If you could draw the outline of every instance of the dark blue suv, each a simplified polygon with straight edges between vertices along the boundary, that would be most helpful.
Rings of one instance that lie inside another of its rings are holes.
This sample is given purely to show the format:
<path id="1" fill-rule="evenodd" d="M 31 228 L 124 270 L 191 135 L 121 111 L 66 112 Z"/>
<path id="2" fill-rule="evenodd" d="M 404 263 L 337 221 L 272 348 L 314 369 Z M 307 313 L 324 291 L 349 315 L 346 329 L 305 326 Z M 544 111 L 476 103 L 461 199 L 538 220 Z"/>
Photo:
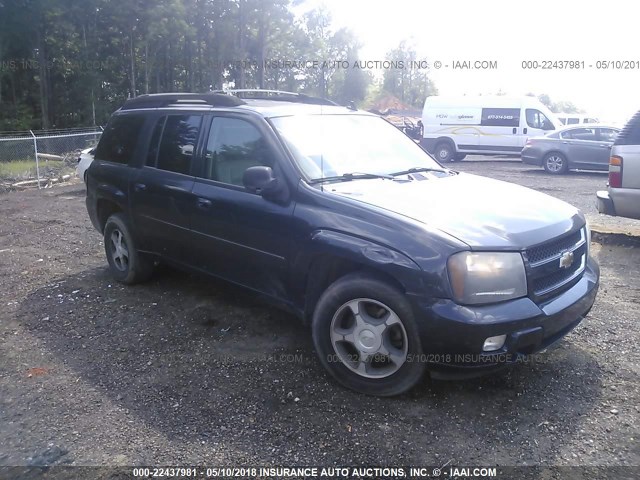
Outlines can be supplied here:
<path id="1" fill-rule="evenodd" d="M 151 94 L 131 99 L 111 117 L 88 171 L 87 208 L 93 224 L 102 233 L 110 269 L 117 280 L 129 284 L 147 279 L 158 261 L 220 277 L 254 291 L 292 311 L 311 326 L 314 344 L 322 364 L 342 385 L 367 394 L 394 395 L 411 389 L 428 370 L 433 377 L 470 376 L 491 371 L 551 345 L 573 329 L 591 309 L 598 288 L 599 268 L 589 254 L 590 232 L 581 212 L 558 199 L 515 185 L 453 171 L 439 164 L 401 131 L 377 116 L 307 96 L 279 92 L 245 91 L 232 94 Z"/>

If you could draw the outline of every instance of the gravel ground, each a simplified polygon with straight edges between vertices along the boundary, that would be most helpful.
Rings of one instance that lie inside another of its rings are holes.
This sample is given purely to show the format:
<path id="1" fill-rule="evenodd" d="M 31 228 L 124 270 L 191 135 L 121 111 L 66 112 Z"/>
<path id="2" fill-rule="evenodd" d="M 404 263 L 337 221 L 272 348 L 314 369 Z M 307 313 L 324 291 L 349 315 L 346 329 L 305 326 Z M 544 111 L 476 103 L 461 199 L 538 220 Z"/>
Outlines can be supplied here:
<path id="1" fill-rule="evenodd" d="M 91 227 L 84 206 L 84 187 L 78 184 L 39 191 L 10 193 L 0 197 L 0 451 L 0 465 L 62 464 L 87 465 L 213 464 L 218 465 L 410 465 L 583 465 L 640 466 L 639 427 L 640 249 L 593 243 L 593 251 L 602 268 L 602 286 L 597 302 L 587 320 L 555 348 L 522 365 L 493 376 L 465 382 L 440 382 L 428 380 L 408 395 L 390 399 L 369 398 L 341 388 L 326 375 L 314 355 L 309 330 L 287 314 L 263 304 L 244 291 L 215 281 L 170 270 L 160 271 L 148 285 L 121 287 L 109 278 L 99 234 Z M 589 211 L 595 190 L 606 181 L 603 175 L 580 174 L 554 179 L 511 162 L 469 162 L 456 164 L 462 170 L 508 179 L 556 195 Z"/>

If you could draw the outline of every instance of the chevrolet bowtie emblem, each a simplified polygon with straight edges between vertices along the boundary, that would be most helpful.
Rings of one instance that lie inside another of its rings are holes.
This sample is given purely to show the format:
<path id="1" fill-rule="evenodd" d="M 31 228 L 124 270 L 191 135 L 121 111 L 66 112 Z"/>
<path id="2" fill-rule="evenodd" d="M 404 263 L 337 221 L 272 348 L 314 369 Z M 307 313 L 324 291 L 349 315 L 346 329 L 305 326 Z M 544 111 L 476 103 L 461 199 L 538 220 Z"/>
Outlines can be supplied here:
<path id="1" fill-rule="evenodd" d="M 574 256 L 573 252 L 570 252 L 566 251 L 568 252 L 563 252 L 560 257 L 559 263 L 559 267 L 564 269 L 568 268 L 573 264 L 574 260 Z"/>

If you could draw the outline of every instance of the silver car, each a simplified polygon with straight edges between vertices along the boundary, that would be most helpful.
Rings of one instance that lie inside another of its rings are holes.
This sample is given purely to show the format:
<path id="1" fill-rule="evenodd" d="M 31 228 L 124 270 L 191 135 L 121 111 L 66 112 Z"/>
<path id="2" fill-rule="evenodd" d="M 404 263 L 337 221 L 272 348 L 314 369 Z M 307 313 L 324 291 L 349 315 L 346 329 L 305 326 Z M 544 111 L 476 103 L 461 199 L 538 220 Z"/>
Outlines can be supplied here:
<path id="1" fill-rule="evenodd" d="M 529 138 L 520 155 L 524 163 L 543 167 L 548 173 L 555 174 L 565 173 L 570 169 L 599 170 L 608 170 L 610 150 L 620 129 L 609 125 L 597 124 L 584 124 L 564 127 L 541 137 Z"/>
<path id="2" fill-rule="evenodd" d="M 609 165 L 609 174 L 608 191 L 597 191 L 597 207 L 599 212 L 605 214 L 640 219 L 640 110 L 631 119 L 619 134 L 612 149 Z"/>

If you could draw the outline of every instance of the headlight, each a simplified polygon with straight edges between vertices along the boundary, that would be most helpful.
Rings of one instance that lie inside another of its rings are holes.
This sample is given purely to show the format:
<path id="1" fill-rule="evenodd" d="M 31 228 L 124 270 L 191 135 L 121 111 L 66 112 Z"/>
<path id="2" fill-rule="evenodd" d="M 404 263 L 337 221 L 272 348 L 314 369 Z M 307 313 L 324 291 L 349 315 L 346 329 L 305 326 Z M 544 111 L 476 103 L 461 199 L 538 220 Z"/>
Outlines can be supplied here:
<path id="1" fill-rule="evenodd" d="M 462 304 L 475 304 L 497 302 L 525 296 L 527 292 L 527 283 L 523 259 L 520 253 L 510 252 L 461 252 L 450 257 L 448 261 L 448 272 L 455 299 Z"/>

